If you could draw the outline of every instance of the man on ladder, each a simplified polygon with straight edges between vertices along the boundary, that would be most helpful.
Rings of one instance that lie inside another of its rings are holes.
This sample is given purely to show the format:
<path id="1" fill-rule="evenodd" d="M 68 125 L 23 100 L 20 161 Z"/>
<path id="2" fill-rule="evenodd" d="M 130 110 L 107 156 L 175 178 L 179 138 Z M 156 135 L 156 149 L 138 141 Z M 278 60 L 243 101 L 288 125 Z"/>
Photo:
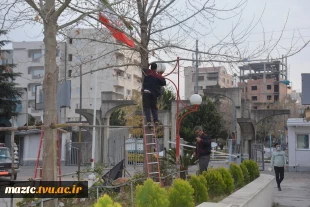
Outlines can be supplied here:
<path id="1" fill-rule="evenodd" d="M 146 118 L 146 124 L 147 126 L 151 126 L 151 113 L 152 111 L 153 120 L 155 125 L 159 125 L 157 103 L 157 99 L 161 94 L 161 87 L 166 85 L 166 81 L 164 77 L 162 77 L 162 74 L 157 73 L 157 66 L 156 62 L 151 64 L 151 69 L 143 69 L 144 78 L 142 91 L 143 95 L 142 99 L 143 103 L 143 108 Z"/>

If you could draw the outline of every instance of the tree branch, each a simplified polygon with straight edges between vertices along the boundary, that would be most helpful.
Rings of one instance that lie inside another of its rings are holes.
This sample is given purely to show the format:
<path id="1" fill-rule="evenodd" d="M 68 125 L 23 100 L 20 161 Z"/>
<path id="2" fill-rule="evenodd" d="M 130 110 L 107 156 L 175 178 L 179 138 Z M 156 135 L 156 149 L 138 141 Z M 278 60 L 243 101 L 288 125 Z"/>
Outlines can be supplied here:
<path id="1" fill-rule="evenodd" d="M 65 0 L 64 4 L 63 2 L 60 8 L 58 8 L 58 9 L 55 13 L 55 17 L 56 15 L 57 19 L 68 6 L 70 4 L 71 0 Z"/>

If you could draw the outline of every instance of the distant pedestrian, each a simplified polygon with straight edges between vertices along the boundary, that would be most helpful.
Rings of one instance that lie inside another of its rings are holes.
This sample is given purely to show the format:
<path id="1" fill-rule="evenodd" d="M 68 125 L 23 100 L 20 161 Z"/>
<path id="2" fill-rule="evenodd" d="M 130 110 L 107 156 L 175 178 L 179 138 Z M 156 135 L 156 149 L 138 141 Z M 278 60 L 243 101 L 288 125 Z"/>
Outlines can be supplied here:
<path id="1" fill-rule="evenodd" d="M 196 126 L 194 129 L 195 134 L 197 135 L 196 140 L 196 149 L 194 153 L 194 156 L 197 156 L 199 160 L 199 167 L 200 173 L 201 175 L 203 171 L 207 171 L 210 159 L 211 149 L 211 139 L 208 135 L 204 133 L 202 127 L 200 126 Z"/>
<path id="2" fill-rule="evenodd" d="M 284 178 L 284 168 L 286 165 L 286 159 L 285 152 L 281 149 L 281 145 L 277 143 L 276 145 L 275 143 L 276 152 L 275 150 L 272 154 L 271 163 L 271 169 L 274 169 L 275 173 L 278 190 L 279 191 L 281 191 L 281 185 L 280 185 Z"/>

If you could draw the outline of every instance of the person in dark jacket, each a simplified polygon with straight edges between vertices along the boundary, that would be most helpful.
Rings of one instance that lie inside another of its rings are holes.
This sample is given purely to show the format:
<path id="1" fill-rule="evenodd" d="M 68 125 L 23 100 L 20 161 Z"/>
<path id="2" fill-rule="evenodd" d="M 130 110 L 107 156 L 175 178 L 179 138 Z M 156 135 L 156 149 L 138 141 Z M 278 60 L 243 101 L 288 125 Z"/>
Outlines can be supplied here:
<path id="1" fill-rule="evenodd" d="M 151 126 L 151 111 L 155 125 L 158 125 L 159 120 L 158 119 L 157 99 L 161 94 L 161 87 L 166 85 L 166 82 L 164 78 L 161 74 L 157 73 L 157 66 L 156 62 L 151 64 L 151 69 L 143 69 L 144 78 L 142 91 L 143 95 L 142 99 L 143 103 L 143 109 L 146 117 L 146 121 L 148 126 Z"/>
<path id="2" fill-rule="evenodd" d="M 204 133 L 202 127 L 200 126 L 196 126 L 194 129 L 195 134 L 197 135 L 196 140 L 196 149 L 194 153 L 194 156 L 198 156 L 199 162 L 200 175 L 203 171 L 207 171 L 208 165 L 210 160 L 211 148 L 211 139 L 208 135 Z"/>

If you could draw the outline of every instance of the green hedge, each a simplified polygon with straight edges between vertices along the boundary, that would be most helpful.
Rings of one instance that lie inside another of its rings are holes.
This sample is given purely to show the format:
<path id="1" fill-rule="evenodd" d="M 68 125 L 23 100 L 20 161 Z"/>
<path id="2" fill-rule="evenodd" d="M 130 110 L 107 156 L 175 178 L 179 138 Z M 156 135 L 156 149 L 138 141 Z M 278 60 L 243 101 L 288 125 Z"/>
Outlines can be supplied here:
<path id="1" fill-rule="evenodd" d="M 206 178 L 208 187 L 208 193 L 211 198 L 223 195 L 226 188 L 226 185 L 221 174 L 218 170 L 212 168 L 207 171 L 205 171 L 203 172 L 203 176 Z"/>
<path id="2" fill-rule="evenodd" d="M 231 163 L 230 167 L 230 171 L 232 176 L 234 180 L 235 189 L 236 188 L 238 188 L 243 186 L 244 184 L 244 179 L 243 174 L 241 169 L 237 164 L 233 163 Z"/>
<path id="3" fill-rule="evenodd" d="M 232 176 L 232 175 L 229 170 L 223 167 L 220 167 L 216 169 L 220 172 L 220 173 L 222 176 L 223 180 L 226 185 L 226 186 L 225 190 L 224 190 L 227 195 L 229 195 L 233 192 L 234 188 L 234 180 Z"/>
<path id="4" fill-rule="evenodd" d="M 259 177 L 260 174 L 259 169 L 259 168 L 256 162 L 252 160 L 245 160 L 241 163 L 245 163 L 244 164 L 246 167 L 249 173 L 250 178 L 250 182 Z"/>
<path id="5" fill-rule="evenodd" d="M 250 181 L 250 176 L 246 166 L 243 162 L 242 164 L 241 162 L 240 167 L 243 173 L 244 179 L 244 185 L 247 185 Z"/>
<path id="6" fill-rule="evenodd" d="M 168 191 L 168 195 L 170 204 L 169 207 L 195 207 L 194 196 L 193 198 L 194 192 L 194 190 L 188 181 L 181 179 L 178 179 L 174 180 L 173 184 Z M 158 207 L 160 206 L 162 205 L 158 205 Z"/>
<path id="7" fill-rule="evenodd" d="M 209 199 L 208 193 L 207 182 L 206 178 L 202 175 L 197 176 L 192 174 L 189 180 L 190 185 L 193 187 L 194 191 L 194 196 L 195 204 L 198 205 L 204 202 L 207 202 Z"/>

